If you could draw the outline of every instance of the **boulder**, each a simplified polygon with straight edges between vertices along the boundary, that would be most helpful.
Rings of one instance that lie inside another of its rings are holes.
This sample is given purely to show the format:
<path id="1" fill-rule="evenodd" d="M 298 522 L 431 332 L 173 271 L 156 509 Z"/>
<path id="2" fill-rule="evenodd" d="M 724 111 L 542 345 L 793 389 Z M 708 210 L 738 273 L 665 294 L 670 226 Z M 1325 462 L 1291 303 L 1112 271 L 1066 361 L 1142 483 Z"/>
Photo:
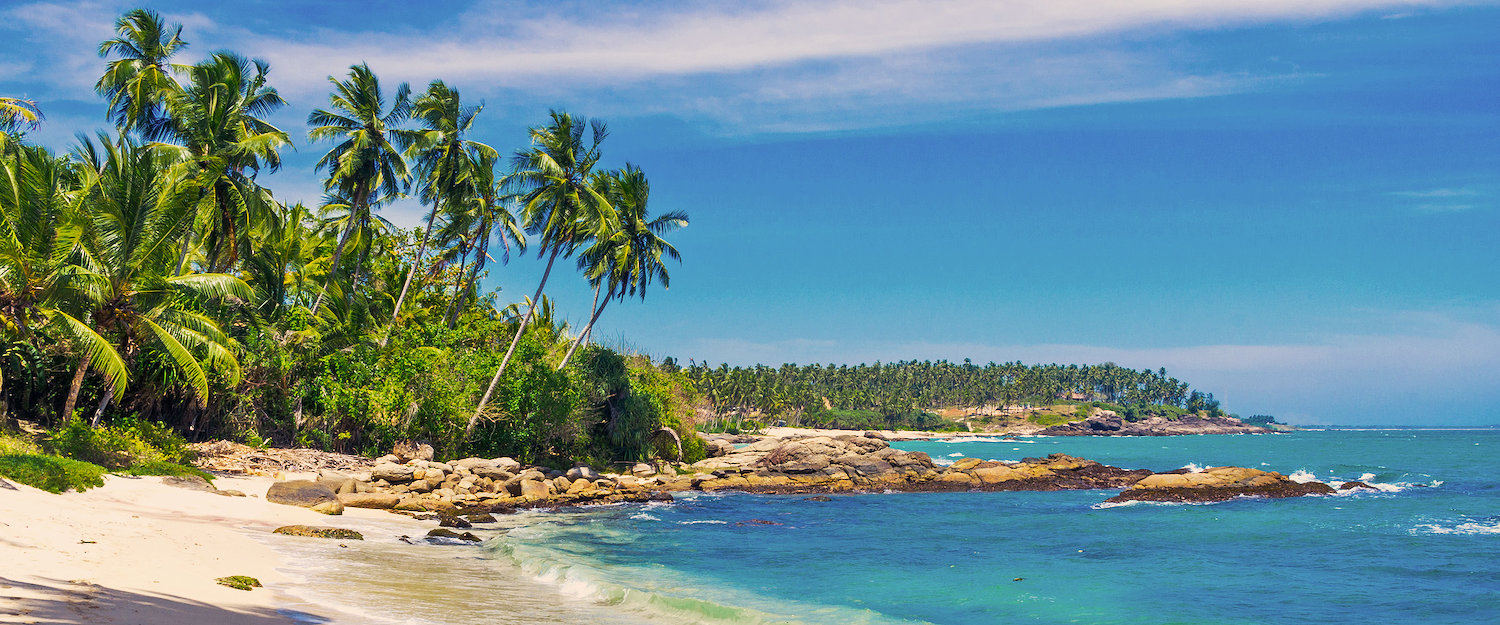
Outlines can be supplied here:
<path id="1" fill-rule="evenodd" d="M 465 458 L 448 463 L 455 467 L 460 467 L 472 472 L 477 467 L 483 466 L 486 467 L 496 467 L 496 461 L 491 459 L 486 459 L 474 457 Z"/>
<path id="2" fill-rule="evenodd" d="M 1361 481 L 1356 480 L 1343 483 L 1338 488 L 1339 491 L 1349 491 L 1358 489 L 1377 490 L 1372 486 Z"/>
<path id="3" fill-rule="evenodd" d="M 293 536 L 328 538 L 343 540 L 364 540 L 363 535 L 358 531 L 340 528 L 318 526 L 298 525 L 278 527 L 272 533 Z"/>
<path id="4" fill-rule="evenodd" d="M 1334 493 L 1334 488 L 1320 482 L 1296 482 L 1279 473 L 1241 467 L 1214 467 L 1202 472 L 1155 474 L 1144 477 L 1129 488 L 1106 501 L 1114 503 L 1129 501 L 1213 502 L 1243 497 L 1279 498 Z"/>
<path id="5" fill-rule="evenodd" d="M 184 476 L 167 476 L 163 477 L 161 483 L 168 486 L 206 492 L 218 492 L 216 488 L 204 478 L 198 475 L 188 475 Z"/>
<path id="6" fill-rule="evenodd" d="M 337 495 L 339 501 L 346 507 L 377 509 L 392 509 L 401 501 L 399 495 L 388 493 L 347 493 Z"/>
<path id="7" fill-rule="evenodd" d="M 517 461 L 508 457 L 493 458 L 494 466 L 512 473 L 519 473 L 522 465 Z"/>
<path id="8" fill-rule="evenodd" d="M 498 466 L 488 465 L 479 465 L 469 469 L 473 474 L 477 476 L 503 482 L 510 479 L 516 475 L 512 472 Z"/>
<path id="9" fill-rule="evenodd" d="M 414 474 L 416 467 L 408 465 L 389 463 L 377 464 L 371 471 L 371 477 L 372 481 L 379 480 L 384 480 L 392 484 L 412 482 L 415 479 Z"/>
<path id="10" fill-rule="evenodd" d="M 581 479 L 591 481 L 599 478 L 599 473 L 589 466 L 580 464 L 569 470 L 564 476 L 571 480 L 577 480 Z"/>
<path id="11" fill-rule="evenodd" d="M 520 496 L 534 498 L 545 498 L 551 494 L 548 487 L 549 482 L 533 479 L 526 479 L 519 482 L 520 486 L 519 491 Z"/>
<path id="12" fill-rule="evenodd" d="M 453 515 L 444 514 L 439 516 L 439 523 L 440 527 L 454 527 L 462 529 L 473 527 L 471 522 L 461 517 Z"/>
<path id="13" fill-rule="evenodd" d="M 471 533 L 467 532 L 459 533 L 449 529 L 440 527 L 429 531 L 426 537 L 427 539 L 444 538 L 459 540 L 470 542 L 481 542 L 482 539 Z"/>
<path id="14" fill-rule="evenodd" d="M 636 463 L 631 468 L 631 474 L 637 477 L 647 477 L 655 475 L 657 472 L 653 466 L 647 463 Z"/>
<path id="15" fill-rule="evenodd" d="M 960 458 L 952 464 L 949 468 L 952 471 L 966 471 L 975 467 L 983 462 L 982 460 L 974 458 Z"/>
<path id="16" fill-rule="evenodd" d="M 466 520 L 471 523 L 493 523 L 497 522 L 496 518 L 490 513 L 476 513 L 465 515 Z"/>
<path id="17" fill-rule="evenodd" d="M 327 515 L 339 515 L 343 514 L 345 507 L 339 500 L 335 500 L 323 502 L 313 506 L 310 508 L 312 511 Z"/>
<path id="18" fill-rule="evenodd" d="M 295 480 L 272 483 L 266 494 L 266 501 L 280 504 L 311 508 L 326 502 L 338 502 L 337 494 L 328 485 L 306 480 Z"/>
<path id="19" fill-rule="evenodd" d="M 403 441 L 395 444 L 392 454 L 396 456 L 403 462 L 414 460 L 418 460 L 431 461 L 434 456 L 434 450 L 432 446 L 428 444 L 415 441 Z"/>

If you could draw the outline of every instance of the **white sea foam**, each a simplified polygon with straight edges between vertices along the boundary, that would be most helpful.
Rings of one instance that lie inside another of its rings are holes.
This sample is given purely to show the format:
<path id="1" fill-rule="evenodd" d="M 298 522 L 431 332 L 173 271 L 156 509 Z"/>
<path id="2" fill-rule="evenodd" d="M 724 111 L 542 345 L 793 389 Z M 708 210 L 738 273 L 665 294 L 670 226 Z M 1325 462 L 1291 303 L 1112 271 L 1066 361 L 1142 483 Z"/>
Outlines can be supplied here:
<path id="1" fill-rule="evenodd" d="M 635 520 L 640 520 L 659 521 L 661 520 L 657 517 L 645 512 L 639 512 L 631 515 L 629 518 Z"/>
<path id="2" fill-rule="evenodd" d="M 1204 472 L 1205 468 L 1195 463 L 1190 462 L 1181 468 L 1186 469 L 1193 473 L 1199 473 Z"/>
<path id="3" fill-rule="evenodd" d="M 1421 524 L 1414 527 L 1410 532 L 1414 534 L 1467 535 L 1500 535 L 1500 517 L 1493 517 L 1487 520 L 1479 521 L 1466 521 L 1449 525 L 1437 524 Z"/>
<path id="4" fill-rule="evenodd" d="M 964 456 L 964 454 L 960 452 L 954 452 L 956 453 L 947 454 L 947 457 L 959 458 Z"/>
<path id="5" fill-rule="evenodd" d="M 1015 442 L 1020 442 L 996 437 L 965 437 L 959 438 L 936 439 L 935 442 L 948 444 L 971 443 Z"/>
<path id="6" fill-rule="evenodd" d="M 947 458 L 939 457 L 932 460 L 935 465 L 942 466 L 948 466 L 954 464 L 955 460 Z"/>
<path id="7" fill-rule="evenodd" d="M 727 521 L 717 520 L 692 520 L 690 521 L 681 521 L 677 524 L 684 525 L 711 524 L 720 525 L 727 524 Z"/>
<path id="8" fill-rule="evenodd" d="M 1299 483 L 1307 483 L 1317 481 L 1317 479 L 1314 474 L 1303 469 L 1300 469 L 1287 476 L 1291 481 Z"/>

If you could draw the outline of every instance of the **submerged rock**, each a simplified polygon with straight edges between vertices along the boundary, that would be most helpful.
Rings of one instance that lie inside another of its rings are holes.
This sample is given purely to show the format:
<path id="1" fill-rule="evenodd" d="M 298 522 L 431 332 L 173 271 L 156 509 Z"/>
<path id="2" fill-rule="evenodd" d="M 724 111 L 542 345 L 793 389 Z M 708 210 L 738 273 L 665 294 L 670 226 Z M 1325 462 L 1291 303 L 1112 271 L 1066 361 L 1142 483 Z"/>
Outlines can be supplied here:
<path id="1" fill-rule="evenodd" d="M 426 537 L 430 540 L 436 538 L 446 538 L 460 540 L 470 542 L 481 542 L 482 540 L 477 536 L 469 532 L 460 533 L 449 529 L 440 527 L 429 531 Z"/>
<path id="2" fill-rule="evenodd" d="M 327 538 L 343 540 L 363 540 L 363 536 L 360 532 L 349 529 L 317 526 L 299 525 L 291 525 L 277 528 L 272 533 L 293 536 Z"/>

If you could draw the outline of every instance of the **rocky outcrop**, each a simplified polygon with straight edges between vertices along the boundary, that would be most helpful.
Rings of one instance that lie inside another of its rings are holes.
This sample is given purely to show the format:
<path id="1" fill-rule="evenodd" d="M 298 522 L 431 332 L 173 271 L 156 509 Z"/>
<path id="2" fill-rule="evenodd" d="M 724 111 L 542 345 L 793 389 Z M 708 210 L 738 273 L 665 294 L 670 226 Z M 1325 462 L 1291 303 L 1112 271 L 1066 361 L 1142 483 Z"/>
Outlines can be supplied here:
<path id="1" fill-rule="evenodd" d="M 1328 494 L 1335 492 L 1329 485 L 1319 482 L 1296 482 L 1279 473 L 1241 467 L 1216 467 L 1200 472 L 1154 474 L 1139 480 L 1129 488 L 1105 502 L 1110 503 L 1141 501 L 1196 503 L 1224 501 L 1241 497 L 1278 498 Z"/>
<path id="2" fill-rule="evenodd" d="M 1036 433 L 1048 436 L 1160 436 L 1210 434 L 1250 434 L 1273 433 L 1269 428 L 1247 425 L 1232 417 L 1204 417 L 1188 415 L 1175 419 L 1156 417 L 1130 423 L 1110 411 L 1079 421 L 1053 426 Z"/>

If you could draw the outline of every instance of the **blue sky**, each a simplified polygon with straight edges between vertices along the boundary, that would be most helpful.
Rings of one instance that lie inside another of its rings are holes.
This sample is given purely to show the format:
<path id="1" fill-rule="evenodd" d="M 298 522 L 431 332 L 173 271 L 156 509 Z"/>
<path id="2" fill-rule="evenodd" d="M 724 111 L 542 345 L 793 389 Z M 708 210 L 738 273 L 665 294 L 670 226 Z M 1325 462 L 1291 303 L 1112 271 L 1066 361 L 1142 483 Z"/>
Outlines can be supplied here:
<path id="1" fill-rule="evenodd" d="M 274 121 L 301 138 L 307 111 L 326 102 L 327 77 L 365 60 L 389 83 L 440 78 L 487 105 L 476 137 L 508 152 L 554 107 L 608 120 L 607 166 L 635 162 L 651 176 L 654 211 L 687 210 L 694 220 L 675 239 L 684 256 L 668 290 L 605 311 L 598 335 L 656 354 L 738 364 L 972 358 L 977 361 L 1100 362 L 1168 369 L 1243 414 L 1268 413 L 1300 423 L 1500 423 L 1500 300 L 1500 6 L 1482 2 L 1391 2 L 1368 0 L 1075 1 L 531 3 L 472 0 L 437 2 L 156 2 L 149 5 L 185 25 L 189 61 L 223 47 L 270 61 L 272 81 L 292 104 Z M 90 90 L 104 63 L 93 52 L 129 2 L 6 2 L 0 15 L 0 93 L 35 98 L 49 117 L 36 140 L 64 148 L 75 131 L 103 126 L 103 106 Z M 300 140 L 285 169 L 264 179 L 283 199 L 315 201 L 320 187 L 311 165 L 325 147 Z M 491 283 L 516 300 L 533 290 L 541 264 L 527 257 L 493 272 Z M 570 318 L 585 317 L 590 294 L 582 279 L 564 271 L 547 289 Z M 409 201 L 385 209 L 394 223 L 415 225 L 422 209 Z"/>

